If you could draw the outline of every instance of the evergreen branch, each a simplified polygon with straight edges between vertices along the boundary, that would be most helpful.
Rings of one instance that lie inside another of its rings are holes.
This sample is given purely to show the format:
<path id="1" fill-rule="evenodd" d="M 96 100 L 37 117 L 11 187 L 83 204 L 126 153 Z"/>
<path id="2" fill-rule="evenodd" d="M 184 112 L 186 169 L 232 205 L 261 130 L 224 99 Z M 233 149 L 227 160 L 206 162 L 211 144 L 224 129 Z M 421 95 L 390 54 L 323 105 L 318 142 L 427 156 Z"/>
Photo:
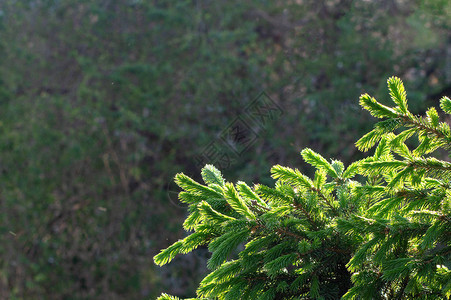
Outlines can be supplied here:
<path id="1" fill-rule="evenodd" d="M 221 172 L 212 165 L 207 164 L 202 170 L 201 173 L 203 179 L 206 184 L 216 184 L 220 186 L 223 186 L 225 182 L 222 176 Z"/>
<path id="2" fill-rule="evenodd" d="M 430 135 L 434 136 L 439 139 L 441 139 L 443 144 L 446 148 L 450 147 L 449 143 L 451 142 L 451 131 L 449 125 L 443 122 L 438 124 L 438 126 L 433 126 L 428 123 L 430 122 L 425 121 L 420 117 L 414 117 L 402 116 L 402 120 L 405 126 L 414 127 Z"/>
<path id="3" fill-rule="evenodd" d="M 442 220 L 451 221 L 451 216 L 449 216 L 437 211 L 423 210 L 419 211 L 411 211 L 411 214 L 417 216 L 428 216 L 440 219 Z"/>
<path id="4" fill-rule="evenodd" d="M 346 170 L 340 161 L 328 160 L 306 147 L 301 153 L 305 161 L 317 169 L 312 180 L 298 170 L 276 165 L 270 171 L 277 181 L 274 189 L 259 184 L 251 188 L 242 181 L 234 185 L 225 182 L 218 170 L 208 165 L 201 171 L 205 186 L 182 174 L 176 175 L 176 181 L 184 190 L 179 195 L 180 200 L 189 204 L 189 214 L 183 226 L 195 232 L 170 246 L 154 257 L 155 262 L 160 265 L 167 263 L 180 253 L 186 253 L 201 245 L 207 245 L 212 254 L 207 266 L 213 271 L 204 278 L 197 291 L 199 297 L 224 300 L 245 299 L 291 299 L 295 298 L 366 299 L 380 298 L 407 299 L 445 299 L 451 295 L 451 273 L 447 267 L 451 250 L 449 244 L 451 216 L 451 162 L 424 156 L 439 148 L 450 148 L 451 132 L 448 124 L 439 122 L 439 115 L 434 108 L 428 109 L 424 117 L 413 116 L 408 110 L 407 97 L 402 81 L 394 76 L 387 80 L 390 96 L 397 106 L 388 108 L 366 94 L 360 97 L 360 104 L 374 116 L 387 119 L 376 124 L 373 130 L 358 140 L 357 148 L 367 150 L 377 144 L 374 155 L 350 164 Z M 451 115 L 451 100 L 445 96 L 441 101 L 441 109 Z M 418 135 L 419 145 L 412 151 L 405 141 L 414 135 Z M 246 244 L 235 260 L 227 261 L 240 244 Z M 163 294 L 163 300 L 179 300 Z M 395 160 L 394 155 L 400 155 L 405 160 Z M 404 130 L 394 134 L 402 126 Z"/>
<path id="5" fill-rule="evenodd" d="M 259 184 L 255 186 L 255 192 L 264 199 L 269 202 L 270 206 L 278 205 L 282 204 L 283 205 L 293 203 L 293 198 L 290 194 L 282 192 L 280 189 L 274 189 L 267 186 L 265 185 Z"/>
<path id="6" fill-rule="evenodd" d="M 240 260 L 233 260 L 224 263 L 217 269 L 212 272 L 205 277 L 200 284 L 200 285 L 204 285 L 212 283 L 223 283 L 236 276 L 242 271 L 241 264 Z"/>
<path id="7" fill-rule="evenodd" d="M 443 180 L 443 181 L 447 181 L 451 180 L 451 163 L 444 161 L 438 160 L 429 156 L 428 158 L 413 158 L 408 162 L 408 166 L 412 168 L 416 173 L 423 171 L 425 176 Z"/>
<path id="8" fill-rule="evenodd" d="M 360 161 L 356 161 L 350 164 L 343 173 L 342 177 L 345 179 L 350 179 L 356 175 L 359 172 L 360 166 L 364 160 L 358 160 Z"/>
<path id="9" fill-rule="evenodd" d="M 224 189 L 224 194 L 225 198 L 228 203 L 234 210 L 240 214 L 245 216 L 251 219 L 255 219 L 256 217 L 255 216 L 250 210 L 243 199 L 240 196 L 233 185 L 230 183 L 226 183 Z"/>
<path id="10" fill-rule="evenodd" d="M 366 134 L 356 142 L 356 147 L 361 151 L 366 151 L 373 147 L 379 141 L 397 129 L 402 126 L 401 118 L 392 118 L 379 122 L 375 125 L 373 130 Z"/>
<path id="11" fill-rule="evenodd" d="M 409 177 L 414 170 L 415 169 L 409 166 L 408 166 L 396 174 L 397 175 L 393 177 L 388 184 L 387 187 L 388 190 L 395 191 L 395 187 L 402 187 L 403 182 Z"/>
<path id="12" fill-rule="evenodd" d="M 284 235 L 293 237 L 298 240 L 303 240 L 306 238 L 302 236 L 301 236 L 287 230 L 282 228 L 279 228 L 275 231 L 282 235 Z"/>
<path id="13" fill-rule="evenodd" d="M 399 155 L 405 159 L 413 159 L 413 156 L 411 152 L 405 143 L 401 142 L 398 143 L 390 142 L 392 151 Z"/>
<path id="14" fill-rule="evenodd" d="M 427 117 L 427 123 L 431 125 L 431 127 L 437 127 L 439 124 L 439 116 L 435 108 L 433 107 L 432 107 L 428 109 L 426 113 Z"/>
<path id="15" fill-rule="evenodd" d="M 210 233 L 203 231 L 198 231 L 188 236 L 184 239 L 176 242 L 167 248 L 163 250 L 158 254 L 154 257 L 154 261 L 157 265 L 161 266 L 168 263 L 174 259 L 176 255 L 181 254 L 185 254 L 193 250 L 202 245 L 208 244 L 208 241 L 210 237 Z"/>
<path id="16" fill-rule="evenodd" d="M 191 212 L 185 220 L 183 224 L 184 229 L 188 231 L 193 229 L 200 223 L 202 219 L 202 215 L 201 215 L 199 210 L 197 206 L 192 206 L 189 208 Z"/>
<path id="17" fill-rule="evenodd" d="M 275 259 L 265 264 L 264 266 L 267 270 L 268 275 L 273 279 L 277 275 L 285 268 L 290 266 L 298 259 L 298 255 L 295 253 L 290 253 L 278 257 Z"/>
<path id="18" fill-rule="evenodd" d="M 368 95 L 368 94 L 364 94 L 360 96 L 360 105 L 365 109 L 371 113 L 374 117 L 379 118 L 397 118 L 401 116 L 401 115 L 391 108 L 384 105 L 380 103 L 374 98 Z"/>
<path id="19" fill-rule="evenodd" d="M 309 213 L 303 206 L 297 203 L 293 204 L 293 207 L 301 211 L 304 216 L 305 216 L 312 226 L 313 226 L 314 230 L 318 230 L 318 226 Z"/>
<path id="20" fill-rule="evenodd" d="M 162 295 L 156 299 L 158 300 L 181 300 L 180 298 L 166 294 L 167 293 L 163 293 L 164 294 L 160 294 Z"/>
<path id="21" fill-rule="evenodd" d="M 293 198 L 280 190 L 271 188 L 264 185 L 256 185 L 255 189 L 256 193 L 266 200 L 269 201 L 271 206 L 275 205 L 284 204 L 288 204 L 293 203 Z"/>
<path id="22" fill-rule="evenodd" d="M 213 241 L 209 244 L 209 249 L 212 253 L 211 257 L 207 263 L 207 267 L 211 270 L 217 269 L 226 260 L 228 256 L 238 245 L 246 240 L 249 236 L 249 228 L 245 228 L 237 232 L 232 231 L 224 234 Z"/>
<path id="23" fill-rule="evenodd" d="M 398 106 L 402 112 L 406 114 L 408 113 L 406 92 L 404 88 L 403 82 L 399 78 L 395 77 L 390 77 L 387 81 L 389 91 L 392 99 Z"/>
<path id="24" fill-rule="evenodd" d="M 207 202 L 203 201 L 198 205 L 199 210 L 204 217 L 208 220 L 216 222 L 220 224 L 221 223 L 236 220 L 235 218 L 228 216 L 217 211 L 210 206 Z"/>
<path id="25" fill-rule="evenodd" d="M 178 173 L 177 175 L 176 173 L 175 180 L 176 184 L 186 191 L 195 195 L 199 195 L 203 196 L 207 198 L 221 198 L 223 197 L 221 193 L 220 193 L 214 189 L 203 185 L 198 183 L 189 177 L 182 173 Z"/>
<path id="26" fill-rule="evenodd" d="M 301 173 L 297 169 L 293 170 L 293 169 L 287 167 L 283 167 L 279 165 L 278 165 L 271 167 L 271 173 L 273 178 L 275 179 L 279 179 L 286 183 L 294 186 L 297 187 L 305 189 L 311 189 L 313 186 L 313 182 L 306 176 Z"/>
<path id="27" fill-rule="evenodd" d="M 250 241 L 245 245 L 245 249 L 241 252 L 240 252 L 239 256 L 242 258 L 252 254 L 254 254 L 260 250 L 267 247 L 271 244 L 278 240 L 278 236 L 277 236 L 272 232 L 273 233 L 263 236 L 254 237 L 254 239 Z M 259 225 L 259 227 L 266 227 L 263 225 Z M 253 229 L 251 229 L 252 233 Z"/>
<path id="28" fill-rule="evenodd" d="M 247 184 L 241 181 L 239 181 L 236 186 L 239 192 L 242 196 L 247 197 L 250 201 L 251 199 L 251 203 L 258 203 L 258 206 L 264 208 L 268 208 L 268 205 L 259 197 L 257 193 L 252 190 Z"/>
<path id="29" fill-rule="evenodd" d="M 386 136 L 383 138 L 382 138 L 377 147 L 373 156 L 373 159 L 376 160 L 380 160 L 388 158 L 390 158 L 390 144 Z"/>
<path id="30" fill-rule="evenodd" d="M 317 169 L 315 173 L 313 182 L 314 184 L 314 188 L 316 189 L 320 189 L 325 186 L 326 182 L 327 176 L 324 170 L 320 169 Z M 341 180 L 338 178 L 335 179 L 335 181 L 339 182 Z"/>
<path id="31" fill-rule="evenodd" d="M 377 128 L 374 129 L 363 136 L 355 143 L 356 147 L 361 151 L 367 151 L 373 147 L 383 136 L 384 132 Z"/>
<path id="32" fill-rule="evenodd" d="M 314 191 L 327 205 L 331 210 L 334 215 L 337 216 L 339 215 L 339 213 L 337 209 L 333 204 L 333 199 L 329 199 L 327 196 L 322 193 L 321 189 L 313 188 L 312 187 L 312 191 Z"/>
<path id="33" fill-rule="evenodd" d="M 443 96 L 440 100 L 440 106 L 443 111 L 448 114 L 451 114 L 451 99 L 449 97 L 445 96 Z"/>
<path id="34" fill-rule="evenodd" d="M 162 251 L 154 257 L 154 261 L 157 265 L 161 266 L 168 263 L 174 259 L 177 254 L 181 253 L 181 249 L 183 248 L 183 243 L 182 241 L 178 241 L 172 245 Z"/>
<path id="35" fill-rule="evenodd" d="M 341 180 L 341 178 L 343 174 L 344 170 L 344 165 L 341 161 L 337 160 L 332 160 L 331 164 L 330 164 L 337 174 L 338 174 L 339 178 L 336 178 L 336 180 Z"/>
<path id="36" fill-rule="evenodd" d="M 322 169 L 326 171 L 328 175 L 332 177 L 333 178 L 338 178 L 339 176 L 335 169 L 332 166 L 326 159 L 317 153 L 312 150 L 308 148 L 306 148 L 300 152 L 303 158 L 306 162 L 319 169 Z"/>
<path id="37" fill-rule="evenodd" d="M 262 206 L 260 203 L 255 200 L 251 200 L 251 202 L 252 206 L 256 207 L 264 211 L 270 211 L 271 209 L 266 206 Z"/>
<path id="38" fill-rule="evenodd" d="M 361 165 L 361 170 L 363 175 L 369 176 L 373 174 L 386 174 L 395 171 L 399 170 L 398 169 L 407 167 L 410 163 L 403 161 L 376 161 L 372 162 L 363 162 Z"/>
<path id="39" fill-rule="evenodd" d="M 179 193 L 178 197 L 179 199 L 182 203 L 193 204 L 195 205 L 199 203 L 205 199 L 205 197 L 201 195 L 195 194 L 188 192 L 183 191 Z"/>
<path id="40" fill-rule="evenodd" d="M 419 158 L 420 159 L 414 159 L 410 161 L 409 166 L 419 169 L 418 168 L 429 170 L 451 171 L 451 163 L 443 161 L 438 160 L 434 158 L 427 158 L 423 159 Z"/>

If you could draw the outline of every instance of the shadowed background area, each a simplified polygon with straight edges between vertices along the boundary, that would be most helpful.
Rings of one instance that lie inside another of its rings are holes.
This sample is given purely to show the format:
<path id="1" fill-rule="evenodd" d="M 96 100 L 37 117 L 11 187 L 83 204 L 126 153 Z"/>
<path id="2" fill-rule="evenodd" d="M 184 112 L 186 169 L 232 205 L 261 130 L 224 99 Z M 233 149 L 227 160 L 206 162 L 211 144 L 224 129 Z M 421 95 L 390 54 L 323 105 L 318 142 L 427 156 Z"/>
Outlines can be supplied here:
<path id="1" fill-rule="evenodd" d="M 299 151 L 308 146 L 324 155 L 348 162 L 362 155 L 351 145 L 374 124 L 358 106 L 358 96 L 365 91 L 383 101 L 388 98 L 385 80 L 392 75 L 400 76 L 406 85 L 411 111 L 420 113 L 451 91 L 451 4 L 447 0 L 315 1 L 240 1 L 38 0 L 0 1 L 0 299 L 153 299 L 163 291 L 182 297 L 194 296 L 196 286 L 205 273 L 206 250 L 182 257 L 162 269 L 154 265 L 151 257 L 184 235 L 181 225 L 187 209 L 177 201 L 178 188 L 173 184 L 173 176 L 180 171 L 197 180 L 204 163 L 212 163 L 222 170 L 227 180 L 272 184 L 268 171 L 273 164 L 302 167 Z"/>

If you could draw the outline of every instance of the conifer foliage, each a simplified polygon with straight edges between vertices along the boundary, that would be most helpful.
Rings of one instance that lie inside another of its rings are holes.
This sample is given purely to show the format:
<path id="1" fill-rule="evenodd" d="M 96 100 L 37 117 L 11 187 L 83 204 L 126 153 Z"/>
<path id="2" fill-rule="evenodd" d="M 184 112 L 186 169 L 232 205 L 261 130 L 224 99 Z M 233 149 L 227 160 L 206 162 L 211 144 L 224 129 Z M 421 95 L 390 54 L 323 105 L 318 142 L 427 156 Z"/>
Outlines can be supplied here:
<path id="1" fill-rule="evenodd" d="M 211 271 L 198 286 L 197 299 L 448 299 L 451 294 L 451 163 L 430 155 L 434 150 L 442 156 L 450 150 L 451 132 L 448 124 L 440 121 L 436 108 L 430 108 L 423 117 L 409 113 L 406 92 L 400 78 L 390 77 L 387 86 L 395 106 L 385 106 L 367 94 L 360 96 L 360 105 L 375 117 L 383 119 L 356 143 L 357 148 L 365 152 L 376 146 L 373 154 L 346 167 L 340 161 L 327 159 L 310 149 L 304 149 L 301 153 L 303 159 L 316 170 L 312 179 L 295 169 L 276 165 L 271 170 L 272 177 L 277 180 L 274 188 L 258 184 L 251 187 L 242 181 L 235 184 L 224 181 L 220 171 L 210 164 L 202 169 L 203 185 L 182 174 L 176 174 L 176 182 L 183 190 L 179 195 L 180 201 L 189 204 L 189 215 L 183 225 L 191 234 L 160 252 L 154 259 L 159 266 L 168 263 L 177 255 L 187 253 L 201 246 L 207 246 L 211 253 L 207 266 Z M 440 101 L 440 107 L 447 119 L 451 113 L 451 100 L 444 96 Z M 179 298 L 164 294 L 158 299 L 167 300 Z"/>

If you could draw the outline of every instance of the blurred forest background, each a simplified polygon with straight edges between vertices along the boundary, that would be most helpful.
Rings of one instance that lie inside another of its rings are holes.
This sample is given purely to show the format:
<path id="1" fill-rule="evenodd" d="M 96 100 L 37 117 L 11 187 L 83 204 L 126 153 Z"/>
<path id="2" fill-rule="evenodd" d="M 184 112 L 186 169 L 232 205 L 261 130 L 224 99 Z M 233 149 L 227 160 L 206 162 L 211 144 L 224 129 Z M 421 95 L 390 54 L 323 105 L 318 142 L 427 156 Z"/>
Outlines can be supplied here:
<path id="1" fill-rule="evenodd" d="M 167 267 L 155 267 L 152 258 L 160 250 L 185 235 L 181 226 L 187 210 L 177 202 L 177 187 L 171 182 L 178 171 L 199 180 L 201 164 L 212 162 L 225 173 L 227 180 L 272 184 L 268 171 L 274 163 L 302 168 L 299 151 L 308 146 L 324 155 L 348 162 L 360 157 L 353 144 L 374 122 L 358 107 L 358 98 L 362 91 L 386 100 L 386 79 L 393 74 L 405 81 L 412 112 L 421 113 L 426 107 L 437 104 L 441 94 L 451 95 L 451 3 L 447 0 L 330 0 L 247 1 L 229 0 L 1 0 L 0 9 L 0 299 L 153 299 L 163 291 L 183 297 L 194 296 L 194 290 L 205 271 L 206 250 L 180 258 Z M 239 140 L 220 139 L 238 120 L 248 126 L 248 147 L 238 153 L 228 146 Z M 247 107 L 262 97 L 279 110 L 262 124 L 248 117 Z"/>

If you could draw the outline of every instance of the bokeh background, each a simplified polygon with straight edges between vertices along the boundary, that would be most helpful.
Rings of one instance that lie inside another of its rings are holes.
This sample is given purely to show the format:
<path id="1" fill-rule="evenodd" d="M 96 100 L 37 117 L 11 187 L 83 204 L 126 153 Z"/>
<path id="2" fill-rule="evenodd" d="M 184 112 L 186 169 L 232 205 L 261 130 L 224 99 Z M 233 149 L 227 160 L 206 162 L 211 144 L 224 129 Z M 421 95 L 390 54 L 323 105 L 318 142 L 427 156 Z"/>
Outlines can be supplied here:
<path id="1" fill-rule="evenodd" d="M 154 299 L 163 291 L 182 297 L 194 296 L 196 286 L 205 273 L 206 249 L 178 258 L 169 265 L 161 268 L 154 265 L 152 258 L 160 250 L 186 235 L 181 226 L 187 209 L 178 202 L 173 177 L 179 171 L 199 180 L 201 164 L 213 163 L 222 169 L 227 181 L 273 184 L 268 171 L 275 164 L 304 168 L 298 152 L 308 146 L 330 158 L 340 159 L 346 163 L 362 156 L 354 147 L 354 142 L 372 127 L 373 120 L 358 107 L 358 96 L 365 91 L 383 101 L 387 100 L 386 79 L 395 74 L 405 82 L 412 111 L 421 114 L 427 106 L 436 105 L 441 95 L 451 95 L 451 2 L 444 0 L 334 0 L 328 1 L 306 0 L 226 0 L 0 0 L 0 299 Z M 279 110 L 266 110 L 264 123 L 249 117 L 249 110 L 257 102 Z M 238 119 L 245 133 L 239 140 L 229 133 Z"/>

